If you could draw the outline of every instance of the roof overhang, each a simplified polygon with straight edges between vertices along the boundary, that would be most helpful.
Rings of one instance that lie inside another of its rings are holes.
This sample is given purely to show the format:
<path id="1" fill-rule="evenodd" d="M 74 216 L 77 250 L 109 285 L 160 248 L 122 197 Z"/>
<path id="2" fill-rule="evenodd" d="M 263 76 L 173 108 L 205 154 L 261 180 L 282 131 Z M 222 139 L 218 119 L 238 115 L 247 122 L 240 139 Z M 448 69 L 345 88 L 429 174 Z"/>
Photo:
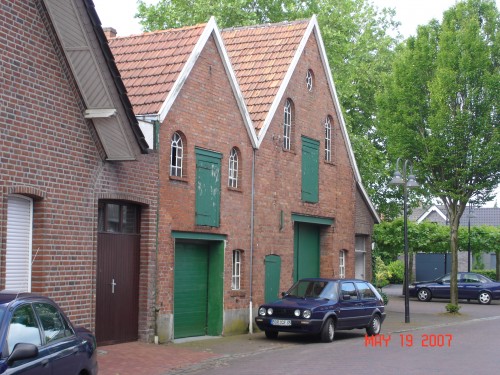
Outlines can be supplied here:
<path id="1" fill-rule="evenodd" d="M 135 160 L 136 156 L 134 136 L 138 137 L 137 141 L 142 149 L 140 130 L 136 122 L 132 124 L 128 112 L 132 110 L 125 107 L 121 95 L 126 95 L 124 89 L 121 93 L 116 85 L 116 79 L 121 80 L 119 76 L 112 77 L 110 63 L 114 63 L 110 57 L 105 55 L 103 45 L 96 34 L 99 29 L 103 33 L 96 13 L 91 0 L 43 0 L 49 16 L 86 108 L 83 114 L 84 118 L 91 120 L 106 154 L 107 160 Z M 135 122 L 135 116 L 131 116 Z"/>

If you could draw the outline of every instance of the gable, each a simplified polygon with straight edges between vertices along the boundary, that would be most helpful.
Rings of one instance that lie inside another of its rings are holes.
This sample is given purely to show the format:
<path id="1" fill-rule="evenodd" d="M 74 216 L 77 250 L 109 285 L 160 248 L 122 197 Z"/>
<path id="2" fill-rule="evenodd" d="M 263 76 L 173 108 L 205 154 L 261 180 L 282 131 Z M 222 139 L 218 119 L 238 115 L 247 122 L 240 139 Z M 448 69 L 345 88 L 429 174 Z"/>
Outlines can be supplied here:
<path id="1" fill-rule="evenodd" d="M 43 0 L 45 6 L 62 49 L 77 85 L 85 107 L 83 115 L 88 119 L 92 121 L 106 154 L 107 160 L 135 160 L 139 145 L 144 153 L 147 147 L 143 141 L 143 137 L 131 110 L 127 105 L 128 99 L 125 94 L 124 90 L 119 91 L 121 82 L 118 75 L 114 77 L 110 74 L 110 70 L 113 65 L 111 54 L 106 55 L 107 45 L 100 44 L 98 35 L 104 36 L 92 3 L 79 0 L 62 1 L 58 0 Z"/>

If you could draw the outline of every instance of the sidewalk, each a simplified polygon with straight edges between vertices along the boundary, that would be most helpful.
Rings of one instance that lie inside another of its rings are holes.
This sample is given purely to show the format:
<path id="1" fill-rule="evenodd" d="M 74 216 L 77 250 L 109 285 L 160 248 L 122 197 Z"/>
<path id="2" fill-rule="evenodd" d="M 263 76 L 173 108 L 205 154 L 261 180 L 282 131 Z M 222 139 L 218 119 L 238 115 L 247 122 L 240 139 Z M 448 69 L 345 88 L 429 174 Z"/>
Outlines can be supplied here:
<path id="1" fill-rule="evenodd" d="M 306 340 L 302 337 L 286 335 L 277 340 L 268 340 L 262 332 L 216 338 L 207 338 L 192 340 L 182 340 L 176 343 L 158 345 L 136 342 L 108 346 L 98 347 L 99 375 L 159 375 L 189 373 L 189 369 L 202 368 L 207 365 L 214 366 L 223 366 L 227 359 L 256 355 L 265 351 L 277 350 L 296 345 L 302 345 L 315 344 L 315 340 Z M 426 327 L 438 327 L 448 325 L 462 324 L 467 321 L 495 317 L 500 318 L 500 303 L 496 300 L 492 305 L 484 306 L 474 303 L 463 303 L 460 315 L 452 315 L 445 313 L 445 301 L 424 303 L 414 300 L 410 301 L 411 320 L 409 324 L 404 322 L 404 299 L 401 285 L 385 286 L 383 290 L 389 297 L 389 302 L 386 308 L 387 317 L 382 326 L 382 334 L 388 334 L 422 329 Z M 358 331 L 360 335 L 364 335 L 363 329 L 348 332 Z"/>

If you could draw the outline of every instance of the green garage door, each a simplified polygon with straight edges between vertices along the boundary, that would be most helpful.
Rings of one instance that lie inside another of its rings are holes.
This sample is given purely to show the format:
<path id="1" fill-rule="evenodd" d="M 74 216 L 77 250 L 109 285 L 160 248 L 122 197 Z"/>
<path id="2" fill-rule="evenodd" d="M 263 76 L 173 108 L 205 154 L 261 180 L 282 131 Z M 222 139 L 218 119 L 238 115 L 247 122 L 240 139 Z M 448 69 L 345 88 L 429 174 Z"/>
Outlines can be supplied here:
<path id="1" fill-rule="evenodd" d="M 208 269 L 209 249 L 207 245 L 177 243 L 175 253 L 175 275 L 174 298 L 174 334 L 175 338 L 198 336 L 203 336 L 207 334 L 208 296 Z"/>
<path id="2" fill-rule="evenodd" d="M 320 271 L 320 243 L 319 226 L 311 224 L 296 222 L 295 225 L 295 241 L 294 245 L 295 249 L 294 260 L 294 276 L 295 281 L 303 278 L 314 277 L 319 277 Z"/>

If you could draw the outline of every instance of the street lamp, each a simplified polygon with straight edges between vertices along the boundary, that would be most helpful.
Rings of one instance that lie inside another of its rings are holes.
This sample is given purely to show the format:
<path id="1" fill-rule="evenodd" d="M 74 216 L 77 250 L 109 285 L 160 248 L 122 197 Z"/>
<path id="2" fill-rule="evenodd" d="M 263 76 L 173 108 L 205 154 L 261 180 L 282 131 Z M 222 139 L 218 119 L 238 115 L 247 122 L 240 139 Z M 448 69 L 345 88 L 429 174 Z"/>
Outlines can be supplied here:
<path id="1" fill-rule="evenodd" d="M 413 166 L 411 161 L 405 160 L 403 166 L 402 175 L 399 170 L 399 166 L 400 158 L 397 158 L 396 170 L 390 184 L 403 185 L 404 195 L 404 256 L 404 285 L 405 307 L 405 323 L 410 323 L 409 302 L 409 268 L 408 245 L 407 211 L 408 189 L 420 186 L 416 181 L 415 175 L 413 173 Z M 407 177 L 407 167 L 409 163 L 410 169 L 410 173 Z"/>

